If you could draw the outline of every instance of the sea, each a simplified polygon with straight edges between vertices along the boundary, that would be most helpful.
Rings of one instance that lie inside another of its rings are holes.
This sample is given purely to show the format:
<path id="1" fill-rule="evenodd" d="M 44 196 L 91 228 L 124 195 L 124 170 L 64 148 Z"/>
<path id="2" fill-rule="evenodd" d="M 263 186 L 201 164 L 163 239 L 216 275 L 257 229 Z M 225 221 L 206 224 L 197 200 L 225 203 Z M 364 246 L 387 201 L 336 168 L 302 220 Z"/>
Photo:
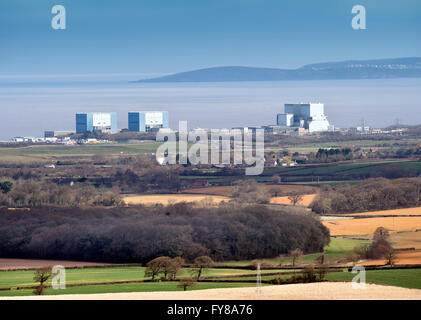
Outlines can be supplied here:
<path id="1" fill-rule="evenodd" d="M 97 74 L 93 75 L 0 75 L 0 140 L 4 141 L 16 136 L 28 136 L 41 137 L 46 130 L 75 130 L 75 113 L 97 111 L 116 112 L 120 129 L 128 127 L 128 111 L 146 111 L 161 110 L 169 112 L 170 127 L 177 129 L 179 120 L 187 120 L 189 128 L 227 128 L 245 126 L 276 125 L 276 115 L 284 112 L 284 103 L 315 102 L 325 104 L 325 112 L 330 122 L 337 127 L 359 126 L 363 122 L 370 127 L 383 127 L 397 123 L 410 125 L 421 124 L 421 79 L 335 80 L 256 82 L 161 83 L 135 83 L 131 82 L 141 78 L 139 74 Z"/>

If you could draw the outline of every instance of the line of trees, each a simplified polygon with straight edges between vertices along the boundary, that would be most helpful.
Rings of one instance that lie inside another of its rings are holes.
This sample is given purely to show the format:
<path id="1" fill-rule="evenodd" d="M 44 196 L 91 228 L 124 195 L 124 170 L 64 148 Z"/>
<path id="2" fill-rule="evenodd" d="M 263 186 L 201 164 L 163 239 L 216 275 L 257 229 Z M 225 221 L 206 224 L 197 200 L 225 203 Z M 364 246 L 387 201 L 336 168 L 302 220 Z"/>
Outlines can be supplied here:
<path id="1" fill-rule="evenodd" d="M 269 258 L 288 253 L 292 249 L 299 248 L 305 253 L 320 252 L 329 241 L 329 232 L 314 215 L 298 208 L 285 208 L 280 211 L 275 211 L 259 206 L 222 205 L 215 208 L 198 208 L 185 203 L 181 203 L 168 206 L 144 207 L 131 207 L 91 208 L 41 207 L 23 211 L 4 208 L 0 209 L 0 257 L 19 258 L 36 258 L 93 261 L 146 263 L 157 257 L 166 256 L 171 258 L 180 257 L 189 262 L 200 256 L 209 256 L 215 261 Z"/>
<path id="2" fill-rule="evenodd" d="M 308 162 L 324 163 L 340 161 L 348 160 L 352 160 L 354 158 L 352 149 L 348 148 L 336 149 L 330 148 L 332 149 L 324 149 L 320 148 L 315 155 L 313 152 L 308 155 Z"/>
<path id="3" fill-rule="evenodd" d="M 111 190 L 100 190 L 91 185 L 77 185 L 72 186 L 66 185 L 59 185 L 45 181 L 19 180 L 13 184 L 8 181 L 0 182 L 0 206 L 15 207 L 37 207 L 45 205 L 74 206 L 117 206 L 123 204 L 121 197 L 118 193 Z"/>
<path id="4" fill-rule="evenodd" d="M 170 280 L 176 280 L 177 275 L 181 274 L 182 267 L 186 264 L 186 260 L 180 257 L 171 258 L 166 256 L 162 256 L 154 259 L 150 261 L 146 264 L 145 275 L 147 277 L 151 277 L 152 281 L 156 280 L 159 275 L 161 280 L 165 281 Z M 199 256 L 194 259 L 190 271 L 195 280 L 199 280 L 203 273 L 207 271 L 214 263 L 212 259 L 208 256 Z"/>
<path id="5" fill-rule="evenodd" d="M 321 191 L 311 205 L 312 210 L 318 214 L 335 213 L 345 213 L 360 212 L 410 207 L 421 205 L 421 178 L 408 178 L 391 180 L 384 178 L 375 178 L 373 179 L 368 179 L 356 185 L 349 185 L 347 184 L 333 187 L 329 186 L 322 187 Z"/>

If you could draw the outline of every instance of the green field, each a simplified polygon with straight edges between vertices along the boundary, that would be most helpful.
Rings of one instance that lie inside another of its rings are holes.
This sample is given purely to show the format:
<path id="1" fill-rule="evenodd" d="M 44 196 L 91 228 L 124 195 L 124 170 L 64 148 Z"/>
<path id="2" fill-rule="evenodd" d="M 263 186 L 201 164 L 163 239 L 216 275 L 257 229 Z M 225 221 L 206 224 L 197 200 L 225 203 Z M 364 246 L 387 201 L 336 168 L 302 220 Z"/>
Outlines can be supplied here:
<path id="1" fill-rule="evenodd" d="M 181 291 L 184 289 L 176 287 L 180 282 L 154 282 L 152 283 L 117 284 L 109 285 L 98 285 L 74 287 L 70 287 L 61 290 L 47 289 L 46 293 L 49 295 L 76 294 L 112 293 L 127 292 L 142 292 L 165 291 Z M 198 290 L 218 288 L 229 288 L 242 287 L 255 286 L 255 283 L 221 283 L 215 282 L 209 283 L 200 282 L 187 290 Z M 32 290 L 14 290 L 10 291 L 0 291 L 0 296 L 26 296 L 33 295 Z"/>
<path id="2" fill-rule="evenodd" d="M 343 163 L 337 164 L 333 163 L 325 165 L 311 166 L 299 166 L 290 168 L 286 167 L 274 168 L 269 168 L 265 169 L 264 174 L 272 174 L 276 173 L 288 176 L 304 175 L 309 176 L 316 176 L 331 175 L 340 174 L 346 176 L 355 173 L 361 173 L 369 171 L 376 168 L 393 165 L 394 166 L 410 166 L 415 168 L 421 170 L 421 161 L 413 161 L 404 160 L 400 161 L 383 161 L 367 162 L 347 163 Z"/>
<path id="3" fill-rule="evenodd" d="M 279 175 L 283 183 L 310 184 L 328 184 L 332 185 L 349 183 L 354 184 L 364 178 L 371 177 L 371 173 L 376 171 L 380 174 L 388 169 L 393 168 L 393 170 L 400 169 L 410 172 L 413 176 L 421 174 L 421 161 L 405 160 L 384 160 L 380 161 L 340 163 L 334 163 L 319 165 L 310 165 L 290 167 L 265 168 L 263 174 L 256 176 L 249 176 L 248 179 L 254 179 L 261 183 L 271 183 L 273 175 Z M 236 173 L 245 169 L 238 169 L 230 174 L 229 172 L 224 174 L 207 172 L 203 170 L 197 175 L 192 175 L 180 176 L 181 179 L 198 181 L 205 180 L 213 183 L 217 182 L 225 185 L 229 185 L 236 180 L 241 179 L 241 175 Z"/>
<path id="4" fill-rule="evenodd" d="M 66 284 L 80 284 L 106 282 L 129 281 L 134 281 L 150 279 L 152 278 L 144 276 L 145 268 L 143 267 L 132 266 L 128 267 L 109 267 L 93 268 L 71 269 L 66 269 Z M 38 284 L 33 281 L 34 270 L 21 270 L 19 271 L 0 271 L 0 288 L 4 288 L 8 287 L 15 288 L 25 286 L 34 286 Z M 202 277 L 228 276 L 246 274 L 254 274 L 255 272 L 251 270 L 233 269 L 221 269 L 210 269 L 203 273 Z M 179 278 L 190 277 L 190 269 L 186 268 L 178 275 Z M 282 272 L 285 270 L 262 270 L 262 273 L 277 272 Z M 0 291 L 1 296 L 8 291 Z"/>
<path id="5" fill-rule="evenodd" d="M 126 281 L 136 281 L 150 279 L 144 276 L 145 267 L 130 266 L 128 267 L 107 267 L 72 269 L 66 269 L 66 284 L 79 284 Z M 178 282 L 148 282 L 144 283 L 108 284 L 68 287 L 64 290 L 47 289 L 47 294 L 79 294 L 125 292 L 174 291 L 183 289 L 177 287 Z M 366 275 L 366 283 L 371 283 L 421 289 L 421 269 L 397 269 L 395 270 L 367 270 Z M 216 282 L 208 283 L 198 283 L 188 290 L 197 290 L 202 289 L 255 286 L 254 282 L 246 283 L 240 281 L 254 281 L 256 277 L 256 271 L 250 270 L 219 268 L 212 268 L 203 274 L 204 277 L 222 277 L 219 279 L 237 281 L 233 283 Z M 0 291 L 0 296 L 32 295 L 32 289 L 15 290 L 20 286 L 36 286 L 32 278 L 34 274 L 34 270 L 25 270 L 23 271 L 0 271 L 0 288 L 11 287 L 11 291 Z M 348 252 L 352 252 L 355 246 L 369 241 L 332 238 L 331 243 L 324 249 L 329 261 L 333 262 L 341 258 Z M 336 281 L 351 281 L 355 275 L 343 268 L 343 272 L 328 273 L 325 279 Z M 262 280 L 271 280 L 277 277 L 289 278 L 292 274 L 278 275 L 264 275 L 270 273 L 282 273 L 295 271 L 291 269 L 287 270 L 274 269 L 276 270 L 262 270 Z M 291 257 L 282 257 L 284 258 L 266 259 L 261 261 L 276 266 L 281 262 L 285 265 L 291 265 Z M 315 259 L 321 254 L 312 254 L 303 256 L 301 263 L 306 264 L 315 264 Z M 222 263 L 228 265 L 250 265 L 252 261 L 233 261 Z M 191 277 L 190 269 L 184 268 L 178 278 Z M 243 277 L 233 277 L 237 275 L 246 275 Z"/>
<path id="6" fill-rule="evenodd" d="M 421 139 L 403 139 L 399 140 L 395 139 L 387 140 L 377 140 L 373 139 L 371 140 L 361 140 L 339 141 L 328 142 L 312 143 L 304 143 L 282 147 L 275 143 L 269 143 L 265 146 L 267 151 L 272 151 L 287 150 L 291 152 L 317 152 L 321 148 L 338 148 L 355 147 L 359 147 L 364 150 L 368 150 L 370 148 L 375 147 L 379 149 L 404 148 L 409 148 L 421 143 Z"/>
<path id="7" fill-rule="evenodd" d="M 136 281 L 150 279 L 144 276 L 145 267 L 129 266 L 127 267 L 110 267 L 71 269 L 66 269 L 66 284 L 78 284 L 125 281 Z M 153 283 L 98 285 L 71 287 L 64 293 L 122 292 L 137 291 L 153 291 L 166 290 L 165 286 L 172 286 L 176 289 L 176 284 L 157 282 Z M 0 288 L 10 287 L 14 289 L 23 286 L 35 286 L 36 284 L 33 280 L 34 270 L 23 270 L 21 271 L 0 271 Z M 354 246 L 367 242 L 360 240 L 342 239 L 332 238 L 330 243 L 325 249 L 328 259 L 332 261 L 339 259 L 348 252 L 353 250 Z M 203 274 L 204 277 L 221 277 L 230 279 L 233 275 L 250 275 L 249 277 L 232 279 L 236 281 L 255 279 L 255 271 L 251 270 L 216 268 L 212 268 Z M 261 261 L 278 267 L 281 261 L 283 265 L 291 265 L 291 258 L 287 257 L 282 258 L 266 259 Z M 0 296 L 7 295 L 31 294 L 32 290 L 14 290 L 10 291 L 0 291 Z M 302 263 L 307 264 L 315 263 L 315 259 L 321 254 L 305 255 L 302 259 Z M 262 275 L 264 279 L 271 279 L 275 276 L 264 276 L 265 273 L 288 272 L 293 270 L 287 270 L 275 269 L 273 270 L 262 270 Z M 250 265 L 252 261 L 233 261 L 222 263 L 228 265 Z M 201 283 L 195 287 L 195 289 L 202 288 L 201 285 L 213 285 L 219 287 L 224 287 L 229 284 L 221 283 Z M 190 269 L 184 268 L 178 277 L 181 278 L 191 276 Z M 53 294 L 62 294 L 62 291 L 50 290 Z M 239 286 L 242 284 L 232 284 Z"/>
<path id="8" fill-rule="evenodd" d="M 371 283 L 375 284 L 396 286 L 417 289 L 421 289 L 421 269 L 398 269 L 394 270 L 370 270 L 366 271 L 366 283 Z M 351 281 L 357 275 L 344 269 L 344 272 L 331 272 L 326 274 L 325 279 L 332 281 Z M 286 279 L 292 276 L 291 275 L 273 276 L 262 276 L 261 280 L 272 280 L 275 278 L 279 278 Z M 255 280 L 257 277 L 242 277 L 243 280 Z M 223 280 L 238 280 L 238 278 L 228 277 Z"/>
<path id="9" fill-rule="evenodd" d="M 357 246 L 370 243 L 368 240 L 360 240 L 337 238 L 331 238 L 330 244 L 324 248 L 327 257 L 330 262 L 336 261 L 344 257 L 348 253 L 353 252 L 353 249 Z M 284 266 L 287 265 L 291 265 L 292 261 L 290 257 L 285 256 L 271 259 L 264 259 L 260 260 L 261 262 L 269 265 L 278 266 L 281 264 Z M 316 258 L 320 256 L 320 252 L 315 254 L 309 254 L 303 256 L 301 262 L 305 264 L 316 264 Z M 236 261 L 222 262 L 219 264 L 223 265 L 242 266 L 251 264 L 251 261 L 244 260 L 240 261 Z"/>
<path id="10" fill-rule="evenodd" d="M 369 283 L 397 286 L 409 288 L 421 289 L 421 269 L 397 269 L 395 270 L 370 270 L 366 271 L 366 282 Z M 350 272 L 336 272 L 334 273 L 328 273 L 325 278 L 329 280 L 344 281 L 351 281 L 357 275 Z"/>
<path id="11" fill-rule="evenodd" d="M 34 145 L 22 147 L 0 147 L 0 162 L 42 162 L 54 160 L 59 160 L 60 158 L 72 156 L 86 157 L 96 155 L 118 155 L 122 152 L 129 154 L 154 153 L 161 143 L 153 141 L 143 141 L 145 142 L 123 143 L 91 144 L 70 146 L 60 145 Z"/>

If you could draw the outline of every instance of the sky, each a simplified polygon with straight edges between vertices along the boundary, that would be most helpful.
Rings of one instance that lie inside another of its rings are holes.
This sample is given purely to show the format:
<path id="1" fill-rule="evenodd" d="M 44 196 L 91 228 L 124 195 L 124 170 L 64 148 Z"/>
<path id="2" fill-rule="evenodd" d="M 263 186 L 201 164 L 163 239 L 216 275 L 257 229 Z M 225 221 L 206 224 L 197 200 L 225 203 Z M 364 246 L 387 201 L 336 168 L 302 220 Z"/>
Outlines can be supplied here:
<path id="1" fill-rule="evenodd" d="M 357 59 L 370 59 L 421 56 L 421 1 L 417 0 L 317 0 L 118 0 L 0 0 L 0 76 L 11 75 L 113 74 L 132 74 L 157 75 L 209 67 L 233 65 L 290 68 L 294 68 L 311 63 Z M 352 15 L 351 10 L 354 5 L 364 5 L 366 9 L 367 30 L 354 30 L 351 26 Z M 63 5 L 66 9 L 66 30 L 55 30 L 50 26 L 53 15 L 50 11 L 54 5 Z"/>

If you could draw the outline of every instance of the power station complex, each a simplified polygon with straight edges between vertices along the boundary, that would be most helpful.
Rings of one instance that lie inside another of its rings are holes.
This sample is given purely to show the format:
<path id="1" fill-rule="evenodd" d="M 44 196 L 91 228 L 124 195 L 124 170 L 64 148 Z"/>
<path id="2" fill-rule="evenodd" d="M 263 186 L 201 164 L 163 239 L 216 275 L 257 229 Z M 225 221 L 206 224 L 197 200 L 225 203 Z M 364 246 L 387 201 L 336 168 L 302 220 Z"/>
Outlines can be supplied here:
<path id="1" fill-rule="evenodd" d="M 128 127 L 129 131 L 143 132 L 147 132 L 162 128 L 168 128 L 169 124 L 168 121 L 169 116 L 167 111 L 133 111 L 128 113 Z"/>
<path id="2" fill-rule="evenodd" d="M 76 113 L 76 133 L 79 134 L 89 132 L 116 133 L 118 132 L 117 125 L 117 115 L 113 112 L 94 112 L 90 113 Z M 162 128 L 168 128 L 169 124 L 169 117 L 167 111 L 134 111 L 128 113 L 128 130 L 136 132 L 147 132 L 156 131 Z"/>
<path id="3" fill-rule="evenodd" d="M 97 112 L 93 113 L 76 113 L 76 133 L 78 134 L 88 132 L 92 132 L 117 133 L 117 118 L 116 113 L 110 113 Z"/>
<path id="4" fill-rule="evenodd" d="M 284 127 L 294 129 L 301 128 L 309 131 L 309 133 L 327 131 L 333 131 L 334 127 L 330 125 L 328 120 L 324 112 L 324 104 L 320 103 L 300 103 L 298 104 L 285 104 L 284 109 L 284 113 L 277 115 L 277 126 Z"/>
<path id="5" fill-rule="evenodd" d="M 330 124 L 324 112 L 324 104 L 320 103 L 297 103 L 293 104 L 284 104 L 284 113 L 277 114 L 277 126 L 261 126 L 266 130 L 275 132 L 275 128 L 278 133 L 290 134 L 292 135 L 330 131 L 334 131 L 334 126 Z M 82 134 L 88 132 L 118 133 L 117 122 L 117 114 L 114 112 L 91 112 L 89 113 L 76 113 L 76 134 Z M 122 131 L 141 132 L 155 132 L 165 128 L 169 128 L 169 113 L 166 111 L 132 111 L 128 113 L 128 127 Z M 46 137 L 55 136 L 57 132 L 48 131 L 44 133 Z"/>

